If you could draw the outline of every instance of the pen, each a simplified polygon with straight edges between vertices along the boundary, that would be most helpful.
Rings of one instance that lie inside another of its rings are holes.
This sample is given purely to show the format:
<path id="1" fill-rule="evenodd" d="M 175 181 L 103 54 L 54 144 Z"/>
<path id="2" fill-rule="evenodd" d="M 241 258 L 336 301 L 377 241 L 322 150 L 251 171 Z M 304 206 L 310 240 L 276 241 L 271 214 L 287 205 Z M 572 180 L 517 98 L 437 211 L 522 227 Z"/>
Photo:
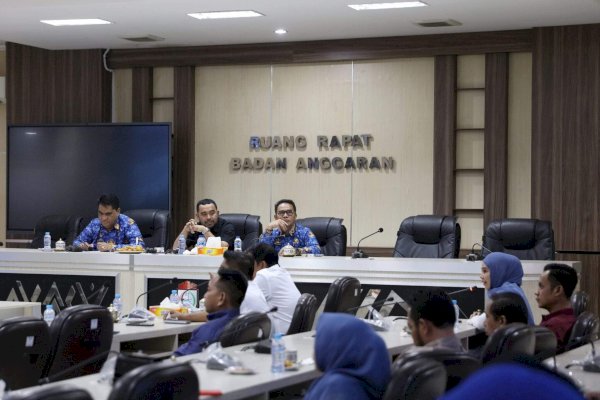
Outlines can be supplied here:
<path id="1" fill-rule="evenodd" d="M 222 391 L 218 390 L 200 390 L 199 393 L 200 396 L 219 396 L 223 395 Z"/>

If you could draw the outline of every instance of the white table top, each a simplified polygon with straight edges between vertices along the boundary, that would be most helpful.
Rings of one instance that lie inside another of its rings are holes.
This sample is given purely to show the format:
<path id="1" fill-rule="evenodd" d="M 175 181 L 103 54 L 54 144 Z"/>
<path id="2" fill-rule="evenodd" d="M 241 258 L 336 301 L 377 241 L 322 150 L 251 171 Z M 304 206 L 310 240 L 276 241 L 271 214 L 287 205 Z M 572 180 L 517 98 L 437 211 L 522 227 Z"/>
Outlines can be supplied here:
<path id="1" fill-rule="evenodd" d="M 191 332 L 200 326 L 203 323 L 193 322 L 189 324 L 170 324 L 166 323 L 160 318 L 155 318 L 155 326 L 143 326 L 127 325 L 124 320 L 114 324 L 114 331 L 119 332 L 113 335 L 113 342 L 117 341 L 121 342 L 146 339 Z"/>
<path id="2" fill-rule="evenodd" d="M 596 373 L 584 371 L 581 366 L 572 366 L 567 369 L 566 366 L 579 361 L 583 361 L 586 356 L 591 352 L 592 347 L 588 344 L 556 356 L 556 364 L 559 369 L 575 380 L 576 383 L 585 391 L 600 391 L 600 373 Z M 545 365 L 552 366 L 553 364 L 553 359 L 551 358 L 544 361 Z M 600 340 L 594 342 L 597 351 L 600 351 Z"/>

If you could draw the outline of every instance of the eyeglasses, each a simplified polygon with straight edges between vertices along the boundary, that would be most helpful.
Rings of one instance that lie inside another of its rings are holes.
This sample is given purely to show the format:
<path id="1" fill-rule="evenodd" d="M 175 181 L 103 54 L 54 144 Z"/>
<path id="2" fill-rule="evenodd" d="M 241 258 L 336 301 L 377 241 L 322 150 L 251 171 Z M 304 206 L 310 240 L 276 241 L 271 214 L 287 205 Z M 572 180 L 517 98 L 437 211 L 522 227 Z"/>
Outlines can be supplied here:
<path id="1" fill-rule="evenodd" d="M 288 215 L 286 216 L 290 216 L 294 215 L 295 212 L 294 211 L 290 209 L 291 210 L 285 210 L 277 211 L 277 216 L 282 217 Z"/>

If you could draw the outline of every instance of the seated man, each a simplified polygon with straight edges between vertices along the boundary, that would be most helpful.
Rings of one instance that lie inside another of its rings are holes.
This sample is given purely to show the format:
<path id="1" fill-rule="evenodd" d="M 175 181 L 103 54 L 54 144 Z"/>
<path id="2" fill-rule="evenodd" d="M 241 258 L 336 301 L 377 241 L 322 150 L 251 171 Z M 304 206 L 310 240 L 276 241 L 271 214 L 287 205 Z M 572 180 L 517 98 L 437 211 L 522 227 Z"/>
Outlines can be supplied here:
<path id="1" fill-rule="evenodd" d="M 267 244 L 273 247 L 280 254 L 283 247 L 289 244 L 296 249 L 298 254 L 321 254 L 321 249 L 315 236 L 309 228 L 305 227 L 300 224 L 296 223 L 297 216 L 295 203 L 291 200 L 284 199 L 278 201 L 275 205 L 275 219 L 266 226 L 265 231 L 259 238 L 259 242 Z"/>
<path id="2" fill-rule="evenodd" d="M 362 321 L 347 314 L 341 313 L 323 313 L 318 321 L 314 350 L 316 366 L 324 374 L 313 382 L 305 396 L 304 400 L 327 399 L 381 399 L 385 391 L 391 375 L 390 357 L 384 341 L 373 329 Z"/>
<path id="3" fill-rule="evenodd" d="M 100 251 L 109 251 L 116 247 L 120 247 L 124 245 L 139 245 L 145 247 L 142 235 L 134 220 L 120 213 L 120 202 L 117 196 L 113 194 L 102 194 L 98 201 L 98 218 L 93 219 L 74 241 L 72 245 L 85 250 L 91 250 L 96 249 Z"/>
<path id="4" fill-rule="evenodd" d="M 180 346 L 173 354 L 179 356 L 202 352 L 203 349 L 210 344 L 217 341 L 228 322 L 239 315 L 239 308 L 244 298 L 247 287 L 247 280 L 239 271 L 230 269 L 220 268 L 217 275 L 212 277 L 210 281 L 206 292 L 204 296 L 208 322 L 200 326 L 193 331 L 191 339 L 186 343 Z"/>
<path id="5" fill-rule="evenodd" d="M 177 235 L 173 244 L 173 250 L 178 249 L 179 241 L 179 236 L 182 235 L 186 238 L 186 250 L 195 246 L 200 233 L 202 233 L 207 239 L 210 237 L 221 237 L 221 247 L 228 247 L 232 248 L 235 237 L 235 228 L 232 224 L 219 217 L 219 213 L 216 202 L 211 199 L 201 199 L 196 206 L 196 219 L 190 219 L 183 228 L 181 232 Z"/>
<path id="6" fill-rule="evenodd" d="M 420 290 L 414 295 L 410 305 L 410 310 L 407 321 L 415 346 L 425 346 L 437 348 L 445 348 L 456 351 L 465 351 L 459 339 L 455 336 L 454 329 L 454 325 L 456 320 L 454 307 L 450 298 L 444 291 L 438 289 L 434 290 Z"/>
<path id="7" fill-rule="evenodd" d="M 250 250 L 254 257 L 254 281 L 264 295 L 269 307 L 277 307 L 277 311 L 270 314 L 273 325 L 273 333 L 281 333 L 285 334 L 289 328 L 296 305 L 300 296 L 300 293 L 293 281 L 288 271 L 278 265 L 278 254 L 272 247 L 266 244 L 260 243 Z"/>
<path id="8" fill-rule="evenodd" d="M 250 312 L 259 312 L 264 313 L 268 312 L 270 308 L 260 288 L 251 280 L 254 273 L 254 260 L 251 254 L 243 252 L 235 252 L 228 249 L 224 254 L 220 268 L 232 269 L 241 272 L 248 281 L 248 285 L 244 299 L 240 306 L 240 314 L 246 314 Z M 200 311 L 191 313 L 181 313 L 175 312 L 171 313 L 171 317 L 183 320 L 188 320 L 196 322 L 207 322 L 207 311 Z"/>
<path id="9" fill-rule="evenodd" d="M 528 309 L 520 295 L 508 292 L 502 292 L 491 296 L 490 301 L 487 305 L 485 314 L 486 318 L 484 323 L 486 335 L 491 336 L 497 329 L 512 323 L 519 323 L 528 324 Z"/>
<path id="10" fill-rule="evenodd" d="M 558 353 L 563 352 L 568 342 L 571 331 L 576 319 L 570 300 L 570 298 L 577 284 L 578 280 L 576 271 L 571 267 L 564 264 L 552 263 L 545 266 L 544 271 L 539 278 L 538 289 L 535 293 L 536 300 L 540 308 L 548 310 L 549 314 L 542 317 L 541 325 L 551 330 L 557 336 L 557 349 Z"/>

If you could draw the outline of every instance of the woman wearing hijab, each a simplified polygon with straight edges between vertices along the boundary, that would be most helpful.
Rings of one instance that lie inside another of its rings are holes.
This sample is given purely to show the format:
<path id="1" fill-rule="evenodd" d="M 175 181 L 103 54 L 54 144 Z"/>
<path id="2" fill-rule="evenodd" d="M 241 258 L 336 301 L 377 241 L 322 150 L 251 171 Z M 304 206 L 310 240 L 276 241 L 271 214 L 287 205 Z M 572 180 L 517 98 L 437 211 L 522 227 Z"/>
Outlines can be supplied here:
<path id="1" fill-rule="evenodd" d="M 534 325 L 533 315 L 529 304 L 524 292 L 521 288 L 523 273 L 523 269 L 520 260 L 516 257 L 506 253 L 494 252 L 489 254 L 484 258 L 480 277 L 487 291 L 487 296 L 490 297 L 496 294 L 503 293 L 514 293 L 520 296 L 527 307 L 528 321 L 528 325 Z M 471 323 L 477 328 L 484 329 L 485 314 L 471 319 Z"/>
<path id="2" fill-rule="evenodd" d="M 341 313 L 323 313 L 319 319 L 317 329 L 315 343 L 315 356 L 317 368 L 325 374 L 313 383 L 304 398 L 305 400 L 368 399 L 380 399 L 383 395 L 390 378 L 391 368 L 390 358 L 384 341 L 364 322 L 350 315 Z"/>

